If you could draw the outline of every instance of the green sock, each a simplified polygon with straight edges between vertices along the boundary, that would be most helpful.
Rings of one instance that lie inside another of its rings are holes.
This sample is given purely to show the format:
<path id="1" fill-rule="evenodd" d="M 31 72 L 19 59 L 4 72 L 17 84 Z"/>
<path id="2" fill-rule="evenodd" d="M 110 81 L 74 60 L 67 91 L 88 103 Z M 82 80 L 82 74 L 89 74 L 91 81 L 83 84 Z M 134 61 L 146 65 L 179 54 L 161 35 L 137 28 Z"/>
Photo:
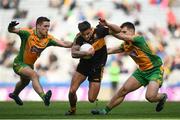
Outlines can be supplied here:
<path id="1" fill-rule="evenodd" d="M 105 110 L 107 113 L 111 111 L 111 109 L 107 106 L 106 105 Z"/>
<path id="2" fill-rule="evenodd" d="M 42 99 L 44 99 L 45 93 L 44 92 L 39 94 Z"/>

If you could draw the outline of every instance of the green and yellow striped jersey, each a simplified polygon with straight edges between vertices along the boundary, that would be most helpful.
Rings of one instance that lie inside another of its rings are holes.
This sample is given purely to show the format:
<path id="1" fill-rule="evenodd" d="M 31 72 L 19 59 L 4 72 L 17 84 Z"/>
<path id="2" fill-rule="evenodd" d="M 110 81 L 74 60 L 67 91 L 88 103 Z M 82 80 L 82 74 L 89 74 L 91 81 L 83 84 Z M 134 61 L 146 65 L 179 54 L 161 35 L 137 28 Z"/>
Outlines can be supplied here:
<path id="1" fill-rule="evenodd" d="M 143 36 L 138 36 L 134 37 L 132 42 L 125 42 L 121 45 L 121 49 L 133 59 L 139 67 L 139 69 L 143 71 L 151 69 L 155 67 L 157 67 L 162 65 L 162 61 L 160 57 L 155 54 L 150 48 L 146 42 Z"/>
<path id="2" fill-rule="evenodd" d="M 15 59 L 29 65 L 33 65 L 44 49 L 49 46 L 58 46 L 58 44 L 55 40 L 55 38 L 51 35 L 47 35 L 47 37 L 46 38 L 40 39 L 37 35 L 35 30 L 31 29 L 22 28 L 22 30 L 21 28 L 18 34 L 20 36 L 21 40 L 20 50 L 17 57 Z"/>

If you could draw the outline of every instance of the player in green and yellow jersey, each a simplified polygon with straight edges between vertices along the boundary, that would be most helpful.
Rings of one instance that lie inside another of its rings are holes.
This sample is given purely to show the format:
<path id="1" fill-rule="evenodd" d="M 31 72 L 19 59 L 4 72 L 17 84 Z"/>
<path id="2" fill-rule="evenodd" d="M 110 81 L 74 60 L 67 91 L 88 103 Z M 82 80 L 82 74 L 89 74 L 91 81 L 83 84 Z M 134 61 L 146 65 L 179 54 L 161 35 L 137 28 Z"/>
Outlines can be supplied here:
<path id="1" fill-rule="evenodd" d="M 37 59 L 40 55 L 43 50 L 49 46 L 57 46 L 61 47 L 70 48 L 72 45 L 72 43 L 67 41 L 62 41 L 58 40 L 48 33 L 48 32 L 50 25 L 50 21 L 48 18 L 44 17 L 39 17 L 36 22 L 36 28 L 34 29 L 19 28 L 19 29 L 14 27 L 19 24 L 15 21 L 13 21 L 9 24 L 8 29 L 9 32 L 18 34 L 20 37 L 21 41 L 20 50 L 17 56 L 14 61 L 13 65 L 13 69 L 15 73 L 17 73 L 20 77 L 20 81 L 17 83 L 13 92 L 9 94 L 9 97 L 15 100 L 15 102 L 19 105 L 23 105 L 23 104 L 22 100 L 18 96 L 23 89 L 29 84 L 30 80 L 32 81 L 32 85 L 34 89 L 42 99 L 43 100 L 45 105 L 49 106 L 52 93 L 50 89 L 46 94 L 45 94 L 41 85 L 40 86 L 39 78 L 38 74 L 34 71 L 34 64 Z"/>
<path id="2" fill-rule="evenodd" d="M 142 86 L 147 86 L 146 97 L 146 99 L 150 102 L 158 102 L 157 106 L 156 107 L 156 111 L 158 112 L 162 110 L 164 106 L 164 104 L 167 98 L 167 94 L 165 93 L 158 93 L 159 88 L 162 86 L 163 80 L 163 75 L 162 60 L 150 49 L 143 36 L 136 35 L 135 32 L 135 28 L 133 24 L 129 22 L 123 23 L 120 27 L 114 24 L 112 24 L 103 19 L 100 19 L 100 24 L 107 26 L 110 29 L 115 33 L 114 36 L 119 39 L 124 41 L 124 43 L 120 46 L 108 49 L 108 54 L 111 54 L 124 52 L 130 56 L 135 62 L 138 66 L 138 68 L 132 75 L 123 85 L 119 90 L 113 97 L 107 105 L 105 109 L 99 110 L 92 110 L 93 115 L 94 114 L 106 114 L 112 109 L 118 105 L 121 104 L 127 94 L 141 87 Z"/>

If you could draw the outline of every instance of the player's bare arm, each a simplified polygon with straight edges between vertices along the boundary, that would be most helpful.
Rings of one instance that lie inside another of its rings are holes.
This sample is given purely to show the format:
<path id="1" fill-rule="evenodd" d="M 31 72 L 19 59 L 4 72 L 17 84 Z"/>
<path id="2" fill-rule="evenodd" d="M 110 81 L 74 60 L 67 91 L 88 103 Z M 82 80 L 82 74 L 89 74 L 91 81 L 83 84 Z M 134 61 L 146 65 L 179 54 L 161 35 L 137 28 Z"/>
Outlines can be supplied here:
<path id="1" fill-rule="evenodd" d="M 116 47 L 106 49 L 108 50 L 108 54 L 112 54 L 121 53 L 125 52 L 118 46 Z"/>
<path id="2" fill-rule="evenodd" d="M 107 26 L 110 30 L 111 32 L 109 33 L 119 33 L 121 30 L 120 26 L 107 22 L 105 19 L 99 18 L 99 24 L 104 25 L 102 26 Z"/>
<path id="3" fill-rule="evenodd" d="M 71 48 L 73 43 L 69 41 L 59 40 L 55 39 L 56 42 L 60 44 L 59 45 L 60 47 Z"/>
<path id="4" fill-rule="evenodd" d="M 127 35 L 121 32 L 121 33 L 116 34 L 112 34 L 113 36 L 121 40 L 131 42 L 129 41 L 133 42 L 133 40 L 135 36 L 136 35 Z"/>
<path id="5" fill-rule="evenodd" d="M 19 31 L 20 29 L 14 27 L 17 26 L 19 23 L 16 21 L 11 21 L 8 26 L 8 31 L 12 33 L 19 33 Z"/>
<path id="6" fill-rule="evenodd" d="M 73 45 L 71 49 L 71 53 L 73 58 L 81 58 L 87 56 L 93 56 L 94 54 L 94 50 L 92 49 L 91 51 L 91 49 L 87 52 L 83 51 L 80 51 L 80 45 L 74 44 Z"/>

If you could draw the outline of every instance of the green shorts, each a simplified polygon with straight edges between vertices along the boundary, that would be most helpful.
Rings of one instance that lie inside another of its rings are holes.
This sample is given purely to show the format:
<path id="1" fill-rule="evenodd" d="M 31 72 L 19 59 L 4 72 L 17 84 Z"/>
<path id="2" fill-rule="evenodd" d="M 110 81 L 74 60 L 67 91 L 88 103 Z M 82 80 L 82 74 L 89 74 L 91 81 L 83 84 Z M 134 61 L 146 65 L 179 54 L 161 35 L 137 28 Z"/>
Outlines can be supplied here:
<path id="1" fill-rule="evenodd" d="M 150 81 L 156 81 L 161 86 L 163 82 L 163 73 L 164 71 L 162 66 L 160 67 L 156 67 L 152 69 L 146 71 L 142 71 L 138 69 L 131 75 L 136 78 L 143 86 L 147 86 L 145 85 L 149 84 Z"/>
<path id="2" fill-rule="evenodd" d="M 15 59 L 13 63 L 13 69 L 15 73 L 20 75 L 20 70 L 25 67 L 29 67 L 33 69 L 33 66 L 31 65 L 26 64 L 21 61 L 20 61 L 16 59 Z"/>

